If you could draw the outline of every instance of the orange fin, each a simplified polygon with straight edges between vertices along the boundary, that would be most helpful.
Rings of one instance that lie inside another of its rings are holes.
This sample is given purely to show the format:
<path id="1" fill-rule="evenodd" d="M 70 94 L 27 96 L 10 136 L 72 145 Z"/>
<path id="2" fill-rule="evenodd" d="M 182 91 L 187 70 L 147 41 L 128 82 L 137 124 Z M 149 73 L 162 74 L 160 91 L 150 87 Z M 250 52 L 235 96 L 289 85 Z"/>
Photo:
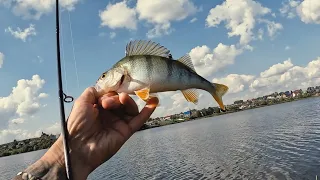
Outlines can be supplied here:
<path id="1" fill-rule="evenodd" d="M 135 94 L 141 99 L 145 102 L 147 103 L 148 100 L 153 98 L 154 97 L 158 98 L 159 100 L 159 98 L 158 94 L 154 93 L 149 94 L 151 93 L 149 93 L 150 89 L 149 88 L 145 88 L 138 91 L 135 91 Z M 157 106 L 159 107 L 160 105 L 160 101 Z"/>
<path id="2" fill-rule="evenodd" d="M 150 95 L 149 96 L 150 88 L 148 87 L 142 89 L 141 90 L 135 91 L 134 91 L 137 96 L 141 99 L 145 101 L 147 101 L 148 100 Z"/>
<path id="3" fill-rule="evenodd" d="M 195 90 L 197 89 L 185 89 L 187 90 L 183 90 L 181 91 L 185 98 L 188 102 L 193 102 L 191 103 L 197 104 L 198 102 L 198 100 L 199 96 L 197 91 Z"/>
<path id="4" fill-rule="evenodd" d="M 228 90 L 229 89 L 228 86 L 221 84 L 216 83 L 212 83 L 215 88 L 215 92 L 210 93 L 212 94 L 212 95 L 219 105 L 222 111 L 226 111 L 226 109 L 223 102 L 222 97 Z"/>

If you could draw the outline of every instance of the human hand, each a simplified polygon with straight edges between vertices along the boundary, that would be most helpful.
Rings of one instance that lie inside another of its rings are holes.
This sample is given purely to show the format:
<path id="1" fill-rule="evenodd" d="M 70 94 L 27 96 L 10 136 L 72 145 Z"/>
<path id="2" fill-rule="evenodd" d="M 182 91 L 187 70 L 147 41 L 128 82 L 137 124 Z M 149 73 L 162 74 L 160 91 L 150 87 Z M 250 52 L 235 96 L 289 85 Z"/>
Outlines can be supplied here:
<path id="1" fill-rule="evenodd" d="M 69 140 L 71 163 L 74 178 L 78 180 L 86 179 L 88 175 L 100 165 L 112 157 L 133 134 L 147 121 L 158 105 L 158 98 L 151 98 L 139 114 L 137 105 L 131 97 L 124 93 L 119 94 L 112 92 L 106 94 L 99 98 L 95 89 L 92 87 L 86 89 L 82 94 L 75 102 L 72 110 L 68 119 L 67 126 L 69 134 Z M 54 144 L 41 159 L 49 164 L 59 163 L 59 167 L 65 167 L 62 136 L 61 135 Z"/>
<path id="2" fill-rule="evenodd" d="M 68 121 L 68 128 L 70 136 L 71 150 L 71 155 L 72 159 L 83 165 L 86 170 L 91 172 L 114 155 L 129 138 L 147 121 L 157 106 L 158 102 L 158 99 L 151 99 L 142 110 L 140 113 L 136 104 L 130 96 L 124 93 L 118 95 L 117 93 L 113 92 L 106 94 L 97 100 L 97 93 L 94 88 L 89 88 L 76 100 Z"/>

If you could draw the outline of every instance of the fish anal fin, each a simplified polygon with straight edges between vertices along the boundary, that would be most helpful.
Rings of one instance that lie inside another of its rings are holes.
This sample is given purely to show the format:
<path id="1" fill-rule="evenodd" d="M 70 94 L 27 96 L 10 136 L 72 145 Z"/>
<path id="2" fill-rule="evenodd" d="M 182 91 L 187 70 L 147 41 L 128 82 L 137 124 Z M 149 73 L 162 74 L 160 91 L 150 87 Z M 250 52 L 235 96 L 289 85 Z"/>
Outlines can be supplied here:
<path id="1" fill-rule="evenodd" d="M 191 69 L 195 72 L 196 72 L 196 71 L 192 62 L 191 58 L 189 54 L 185 54 L 185 55 L 181 57 L 176 61 L 178 61 L 185 65 Z"/>
<path id="2" fill-rule="evenodd" d="M 228 86 L 221 84 L 216 83 L 212 83 L 212 84 L 215 88 L 214 87 L 215 91 L 210 93 L 212 94 L 212 95 L 217 102 L 220 107 L 222 111 L 226 111 L 226 109 L 223 102 L 222 97 L 222 96 L 226 94 L 229 88 L 228 87 Z"/>
<path id="3" fill-rule="evenodd" d="M 198 102 L 199 95 L 197 91 L 195 90 L 197 89 L 187 89 L 185 90 L 181 90 L 181 91 L 185 98 L 188 102 L 193 102 L 191 103 L 197 104 Z"/>
<path id="4" fill-rule="evenodd" d="M 164 57 L 169 57 L 169 55 L 170 51 L 165 47 L 161 45 L 150 40 L 149 41 L 145 40 L 133 40 L 135 41 L 130 41 L 126 46 L 125 56 L 142 55 L 152 55 Z"/>

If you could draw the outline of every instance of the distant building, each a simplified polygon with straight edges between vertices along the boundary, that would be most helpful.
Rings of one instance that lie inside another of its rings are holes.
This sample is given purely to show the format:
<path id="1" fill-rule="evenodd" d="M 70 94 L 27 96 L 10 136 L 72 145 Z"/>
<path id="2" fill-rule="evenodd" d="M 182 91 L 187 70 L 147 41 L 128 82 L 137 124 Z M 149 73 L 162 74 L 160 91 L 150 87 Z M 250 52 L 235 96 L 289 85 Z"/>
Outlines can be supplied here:
<path id="1" fill-rule="evenodd" d="M 235 104 L 243 104 L 243 100 L 238 100 L 233 103 Z"/>
<path id="2" fill-rule="evenodd" d="M 191 111 L 187 111 L 183 113 L 184 117 L 190 117 L 191 115 Z"/>

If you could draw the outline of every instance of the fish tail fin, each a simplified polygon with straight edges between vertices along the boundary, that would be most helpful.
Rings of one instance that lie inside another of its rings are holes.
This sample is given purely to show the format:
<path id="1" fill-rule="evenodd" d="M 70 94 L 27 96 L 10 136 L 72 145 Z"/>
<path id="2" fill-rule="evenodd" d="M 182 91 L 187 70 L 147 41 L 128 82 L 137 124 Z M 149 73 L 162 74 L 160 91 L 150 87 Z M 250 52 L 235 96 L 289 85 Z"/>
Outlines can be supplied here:
<path id="1" fill-rule="evenodd" d="M 222 97 L 222 96 L 226 94 L 229 88 L 228 87 L 228 86 L 221 84 L 216 83 L 212 83 L 213 88 L 214 86 L 214 91 L 209 93 L 211 93 L 211 94 L 217 102 L 220 107 L 220 108 L 224 113 L 226 110 L 226 109 L 223 102 Z"/>

